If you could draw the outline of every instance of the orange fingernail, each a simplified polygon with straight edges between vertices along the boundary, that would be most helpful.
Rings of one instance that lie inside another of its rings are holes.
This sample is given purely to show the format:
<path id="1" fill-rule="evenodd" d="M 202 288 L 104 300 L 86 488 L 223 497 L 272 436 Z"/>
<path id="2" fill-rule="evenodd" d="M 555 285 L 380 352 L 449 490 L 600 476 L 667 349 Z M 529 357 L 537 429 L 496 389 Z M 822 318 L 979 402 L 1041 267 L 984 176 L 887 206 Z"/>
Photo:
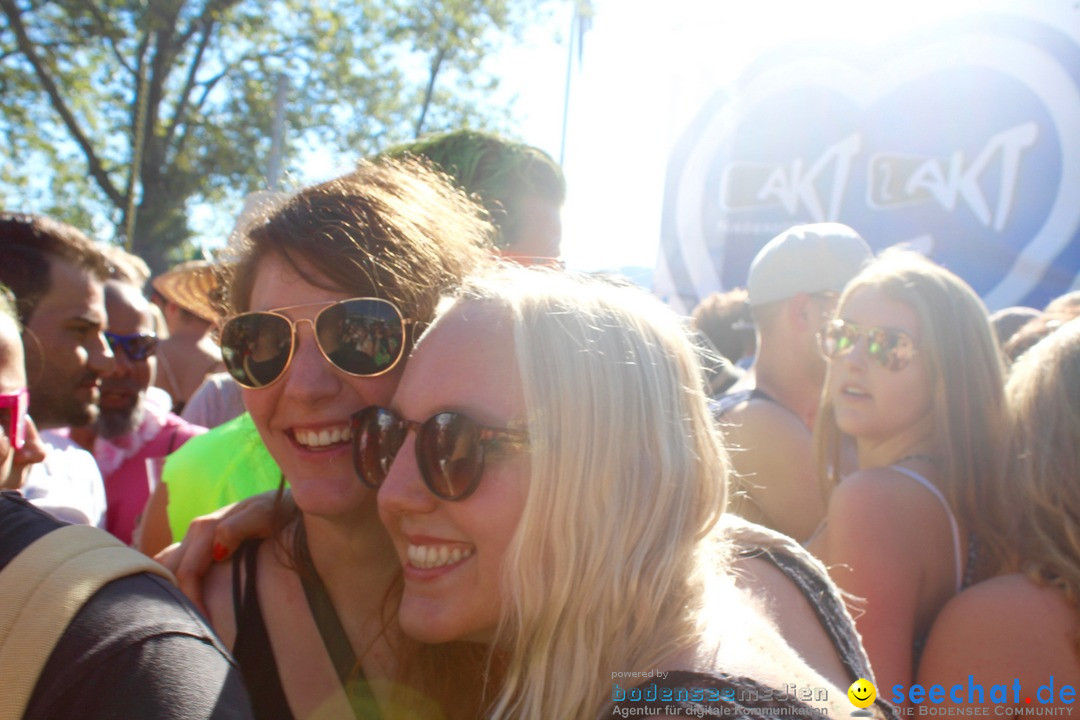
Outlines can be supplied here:
<path id="1" fill-rule="evenodd" d="M 228 555 L 228 549 L 223 545 L 217 542 L 213 547 L 212 552 L 212 556 L 215 561 L 220 562 L 224 560 Z"/>

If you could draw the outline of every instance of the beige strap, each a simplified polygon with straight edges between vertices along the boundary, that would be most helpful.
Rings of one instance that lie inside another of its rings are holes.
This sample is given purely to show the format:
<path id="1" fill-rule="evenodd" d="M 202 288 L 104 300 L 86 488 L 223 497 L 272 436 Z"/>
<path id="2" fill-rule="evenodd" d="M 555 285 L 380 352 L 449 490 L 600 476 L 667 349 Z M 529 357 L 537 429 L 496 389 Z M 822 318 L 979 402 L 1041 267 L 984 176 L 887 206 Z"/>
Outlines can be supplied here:
<path id="1" fill-rule="evenodd" d="M 114 579 L 144 572 L 157 574 L 175 583 L 175 579 L 169 571 L 146 556 L 126 546 L 110 534 L 87 525 L 71 525 L 49 532 L 24 549 L 0 573 L 0 668 L 4 669 L 4 697 L 0 705 L 0 720 L 20 720 L 45 663 L 62 634 L 84 603 L 102 587 Z"/>

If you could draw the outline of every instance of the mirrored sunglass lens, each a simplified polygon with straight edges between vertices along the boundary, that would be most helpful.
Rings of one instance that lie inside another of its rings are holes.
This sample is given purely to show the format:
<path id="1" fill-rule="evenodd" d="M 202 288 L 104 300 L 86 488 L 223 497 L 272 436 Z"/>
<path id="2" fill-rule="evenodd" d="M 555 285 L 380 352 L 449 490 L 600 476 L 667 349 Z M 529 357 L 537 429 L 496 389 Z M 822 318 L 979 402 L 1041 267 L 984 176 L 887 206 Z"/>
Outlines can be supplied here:
<path id="1" fill-rule="evenodd" d="M 336 303 L 320 313 L 316 321 L 316 332 L 320 346 L 329 359 L 338 367 L 348 373 L 359 376 L 380 374 L 391 368 L 399 359 L 403 350 L 404 338 L 404 326 L 401 316 L 393 305 L 385 301 L 370 299 L 359 299 Z"/>
<path id="2" fill-rule="evenodd" d="M 119 348 L 130 360 L 137 361 L 144 360 L 156 350 L 157 338 L 147 335 L 134 335 L 128 336 L 106 335 L 110 347 L 115 353 Z"/>
<path id="3" fill-rule="evenodd" d="M 847 341 L 844 335 L 844 331 L 843 326 L 834 323 L 830 323 L 826 328 L 821 337 L 822 350 L 825 356 L 830 359 L 836 356 L 848 347 Z"/>
<path id="4" fill-rule="evenodd" d="M 267 313 L 253 313 L 232 318 L 223 328 L 221 342 L 223 360 L 232 377 L 246 387 L 262 387 L 276 380 L 286 368 L 290 355 L 292 339 L 291 326 L 285 318 Z"/>
<path id="5" fill-rule="evenodd" d="M 852 349 L 862 334 L 862 330 L 856 326 L 842 321 L 836 321 L 828 328 L 828 337 L 830 342 L 826 352 L 828 357 L 833 358 L 839 355 L 846 353 Z"/>
<path id="6" fill-rule="evenodd" d="M 481 453 L 476 425 L 466 416 L 456 413 L 439 413 L 425 422 L 417 440 L 418 457 L 432 491 L 443 499 L 460 499 L 472 491 L 480 473 Z"/>
<path id="7" fill-rule="evenodd" d="M 887 367 L 892 370 L 900 370 L 910 362 L 914 353 L 914 347 L 909 337 L 895 332 L 888 350 L 889 350 Z"/>
<path id="8" fill-rule="evenodd" d="M 868 332 L 868 354 L 884 367 L 889 368 L 895 363 L 895 350 L 899 342 L 899 337 L 896 333 L 880 329 L 873 329 Z"/>

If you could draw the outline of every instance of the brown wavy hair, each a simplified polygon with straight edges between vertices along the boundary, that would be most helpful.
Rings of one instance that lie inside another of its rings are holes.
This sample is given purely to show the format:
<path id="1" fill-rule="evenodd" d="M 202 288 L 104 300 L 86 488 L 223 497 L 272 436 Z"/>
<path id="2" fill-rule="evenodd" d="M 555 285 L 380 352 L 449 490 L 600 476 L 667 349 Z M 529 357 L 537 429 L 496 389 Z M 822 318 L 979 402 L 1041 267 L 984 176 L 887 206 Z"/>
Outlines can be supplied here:
<path id="1" fill-rule="evenodd" d="M 269 210 L 233 242 L 225 258 L 231 270 L 227 288 L 226 304 L 232 313 L 248 311 L 252 288 L 261 260 L 275 253 L 307 282 L 326 289 L 382 298 L 395 302 L 406 316 L 421 322 L 431 321 L 439 296 L 480 265 L 491 253 L 493 230 L 482 209 L 419 161 L 383 159 L 362 162 L 354 172 L 304 189 Z M 311 276 L 308 266 L 322 277 Z"/>
<path id="2" fill-rule="evenodd" d="M 964 528 L 987 540 L 990 559 L 1002 552 L 996 545 L 998 521 L 992 511 L 999 506 L 993 492 L 1004 464 L 1003 449 L 1006 443 L 1003 358 L 983 302 L 967 283 L 950 271 L 914 252 L 890 249 L 866 266 L 846 287 L 838 303 L 838 314 L 853 294 L 864 288 L 873 287 L 890 299 L 910 307 L 917 314 L 923 331 L 919 351 L 925 360 L 932 393 L 934 430 L 941 462 L 937 484 Z M 815 453 L 826 499 L 838 482 L 844 433 L 837 427 L 832 403 L 827 394 L 823 394 L 815 426 Z"/>

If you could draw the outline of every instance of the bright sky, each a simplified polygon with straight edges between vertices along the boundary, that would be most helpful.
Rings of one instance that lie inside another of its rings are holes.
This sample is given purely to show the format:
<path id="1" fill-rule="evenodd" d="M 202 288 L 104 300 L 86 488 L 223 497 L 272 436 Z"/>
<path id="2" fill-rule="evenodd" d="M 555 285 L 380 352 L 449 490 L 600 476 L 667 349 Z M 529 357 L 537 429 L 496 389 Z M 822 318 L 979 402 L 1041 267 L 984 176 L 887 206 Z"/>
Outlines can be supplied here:
<path id="1" fill-rule="evenodd" d="M 670 0 L 662 6 L 646 0 L 596 0 L 593 26 L 586 36 L 582 65 L 574 60 L 565 168 L 570 194 L 564 210 L 564 254 L 570 268 L 591 270 L 654 265 L 657 256 L 666 159 L 669 148 L 698 107 L 715 89 L 736 78 L 744 63 L 775 44 L 800 36 L 828 36 L 841 42 L 882 40 L 892 33 L 976 7 L 986 10 L 1009 0 L 907 0 L 901 3 L 860 0 L 757 0 L 753 2 L 706 0 Z M 566 7 L 553 20 L 554 27 L 536 27 L 520 48 L 509 50 L 499 60 L 505 90 L 519 92 L 515 107 L 523 140 L 559 156 L 571 10 Z"/>
<path id="2" fill-rule="evenodd" d="M 905 30 L 975 9 L 987 11 L 1026 0 L 908 0 L 896 2 L 857 0 L 753 0 L 668 0 L 661 11 L 653 0 L 594 0 L 595 13 L 580 62 L 574 48 L 564 168 L 568 182 L 568 199 L 564 211 L 564 256 L 571 269 L 594 270 L 654 266 L 659 250 L 659 233 L 668 150 L 705 100 L 720 87 L 737 79 L 744 65 L 764 51 L 788 41 L 813 37 L 840 43 L 881 41 Z M 554 4 L 550 22 L 532 27 L 520 45 L 508 48 L 492 60 L 507 99 L 516 97 L 513 107 L 519 137 L 559 158 L 572 12 L 572 2 Z M 309 158 L 305 182 L 335 176 L 344 158 L 316 153 Z"/>

